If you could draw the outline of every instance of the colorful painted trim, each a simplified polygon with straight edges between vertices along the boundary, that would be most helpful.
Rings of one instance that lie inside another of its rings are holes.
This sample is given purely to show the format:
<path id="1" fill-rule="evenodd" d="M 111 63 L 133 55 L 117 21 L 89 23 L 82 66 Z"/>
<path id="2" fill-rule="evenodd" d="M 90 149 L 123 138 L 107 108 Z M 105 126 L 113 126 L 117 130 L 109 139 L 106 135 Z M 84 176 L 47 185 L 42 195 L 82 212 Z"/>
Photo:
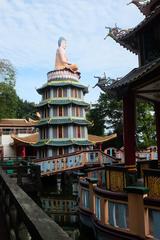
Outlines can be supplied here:
<path id="1" fill-rule="evenodd" d="M 48 140 L 50 141 L 45 140 L 41 141 L 43 140 L 40 141 L 35 144 L 32 145 L 35 147 L 50 146 L 58 146 L 56 147 L 63 146 L 79 145 L 81 146 L 82 145 L 86 146 L 84 145 L 90 146 L 88 145 L 92 145 L 94 144 L 87 140 L 61 140 L 57 141 L 55 140 Z"/>

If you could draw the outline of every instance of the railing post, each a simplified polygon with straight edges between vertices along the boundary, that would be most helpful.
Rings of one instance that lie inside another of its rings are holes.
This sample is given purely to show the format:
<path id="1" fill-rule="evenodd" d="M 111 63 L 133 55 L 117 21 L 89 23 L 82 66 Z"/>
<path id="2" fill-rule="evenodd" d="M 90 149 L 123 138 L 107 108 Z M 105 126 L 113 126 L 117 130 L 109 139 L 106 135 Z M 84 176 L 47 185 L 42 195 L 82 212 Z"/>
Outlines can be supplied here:
<path id="1" fill-rule="evenodd" d="M 98 180 L 95 178 L 86 178 L 86 179 L 89 183 L 89 189 L 90 203 L 90 211 L 93 213 L 95 213 L 95 198 L 93 190 L 97 185 Z"/>
<path id="2" fill-rule="evenodd" d="M 108 201 L 107 201 L 103 198 L 101 198 L 101 207 L 100 205 L 101 209 L 101 223 L 104 224 L 108 223 Z"/>
<path id="3" fill-rule="evenodd" d="M 147 223 L 148 223 L 148 216 L 147 212 L 144 208 L 144 198 L 148 192 L 148 188 L 142 187 L 132 186 L 130 186 L 125 188 L 128 194 L 128 202 L 129 220 L 129 228 L 131 232 L 132 233 L 141 237 L 145 239 L 145 236 L 149 234 L 149 231 Z"/>

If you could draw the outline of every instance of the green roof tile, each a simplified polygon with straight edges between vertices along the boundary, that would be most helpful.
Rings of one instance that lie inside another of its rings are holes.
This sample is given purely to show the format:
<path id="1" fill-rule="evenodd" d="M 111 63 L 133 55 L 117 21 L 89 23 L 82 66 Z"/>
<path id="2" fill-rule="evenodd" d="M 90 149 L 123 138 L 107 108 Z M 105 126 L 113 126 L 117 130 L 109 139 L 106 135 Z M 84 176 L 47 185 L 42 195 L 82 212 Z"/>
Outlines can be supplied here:
<path id="1" fill-rule="evenodd" d="M 80 101 L 72 99 L 57 99 L 55 100 L 47 100 L 43 101 L 36 105 L 36 107 L 41 107 L 47 105 L 47 104 L 52 105 L 64 105 L 73 104 L 81 106 L 89 106 L 89 104 L 83 101 Z"/>
<path id="2" fill-rule="evenodd" d="M 56 87 L 71 86 L 76 87 L 80 89 L 84 90 L 85 93 L 88 93 L 88 87 L 85 86 L 72 81 L 66 80 L 64 81 L 59 82 L 57 81 L 58 82 L 53 81 L 49 82 L 48 83 L 43 85 L 42 87 L 37 89 L 37 91 L 40 95 L 46 88 L 52 87 Z"/>

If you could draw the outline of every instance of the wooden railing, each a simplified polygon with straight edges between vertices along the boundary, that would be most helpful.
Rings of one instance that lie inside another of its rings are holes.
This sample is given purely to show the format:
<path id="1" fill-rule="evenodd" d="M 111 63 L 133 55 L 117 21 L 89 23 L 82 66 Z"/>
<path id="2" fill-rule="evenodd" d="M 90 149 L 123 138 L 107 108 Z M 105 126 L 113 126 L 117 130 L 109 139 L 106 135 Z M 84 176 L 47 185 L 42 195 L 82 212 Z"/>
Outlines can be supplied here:
<path id="1" fill-rule="evenodd" d="M 10 239 L 14 239 L 16 240 L 21 239 L 32 240 L 30 239 L 43 240 L 48 240 L 52 239 L 61 240 L 71 240 L 66 233 L 53 221 L 43 212 L 41 208 L 37 206 L 35 202 L 17 185 L 16 180 L 6 175 L 2 169 L 0 169 L 0 207 L 2 210 L 2 216 L 6 221 L 6 227 L 10 237 Z"/>
<path id="2" fill-rule="evenodd" d="M 38 159 L 33 162 L 37 164 L 40 166 L 41 172 L 41 176 L 47 176 L 60 172 L 82 168 L 85 166 L 91 166 L 98 165 L 103 166 L 107 164 L 111 164 L 116 160 L 108 155 L 99 150 L 92 150 L 90 151 L 84 151 L 70 154 L 66 155 L 56 158 Z"/>
<path id="3" fill-rule="evenodd" d="M 16 178 L 17 184 L 27 192 L 36 192 L 40 190 L 41 186 L 40 171 L 40 167 L 34 163 L 23 160 L 18 159 L 10 159 L 10 161 L 7 157 L 8 160 L 6 160 L 0 161 L 0 166 L 4 172 L 11 176 L 13 179 L 13 177 Z"/>
<path id="4" fill-rule="evenodd" d="M 114 192 L 110 191 L 97 187 L 96 179 L 90 179 L 84 178 L 80 180 L 80 201 L 79 205 L 81 222 L 91 228 L 96 235 L 97 239 L 99 236 L 97 235 L 104 236 L 106 238 L 111 236 L 115 239 L 160 239 L 160 230 L 159 226 L 160 212 L 160 199 L 152 199 L 148 197 L 148 189 L 144 187 L 130 186 L 132 187 L 126 187 L 125 192 Z"/>

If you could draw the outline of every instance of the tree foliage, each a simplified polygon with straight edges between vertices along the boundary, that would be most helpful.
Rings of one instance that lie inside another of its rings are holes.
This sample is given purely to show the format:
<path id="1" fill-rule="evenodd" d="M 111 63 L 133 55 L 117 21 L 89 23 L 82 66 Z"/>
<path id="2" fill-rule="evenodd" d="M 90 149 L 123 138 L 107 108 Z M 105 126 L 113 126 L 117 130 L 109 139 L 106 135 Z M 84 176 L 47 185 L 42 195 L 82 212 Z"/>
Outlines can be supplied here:
<path id="1" fill-rule="evenodd" d="M 149 146 L 157 144 L 156 143 L 156 133 L 155 118 L 153 105 L 151 103 L 138 99 L 137 102 L 137 129 L 136 133 L 137 139 L 137 144 L 138 148 L 145 148 Z"/>
<path id="2" fill-rule="evenodd" d="M 3 82 L 4 82 L 13 87 L 15 87 L 16 81 L 16 72 L 14 67 L 9 60 L 5 59 L 0 59 L 0 81 Z"/>
<path id="3" fill-rule="evenodd" d="M 118 100 L 115 98 L 111 97 L 107 94 L 101 93 L 97 104 L 95 108 L 90 110 L 88 114 L 88 120 L 92 122 L 93 123 L 88 132 L 97 135 L 103 135 L 107 129 L 109 133 L 117 133 L 118 137 L 117 142 L 117 146 L 120 146 L 119 147 L 123 145 L 123 113 L 122 109 L 123 105 L 122 101 Z M 152 145 L 155 145 L 156 134 L 155 131 L 155 118 L 153 113 L 154 111 L 152 104 L 142 100 L 143 99 L 138 99 L 136 103 L 137 121 L 136 135 L 137 143 L 137 147 L 140 148 L 145 148 Z"/>
<path id="4" fill-rule="evenodd" d="M 3 118 L 24 118 L 35 117 L 35 110 L 34 103 L 31 103 L 25 100 L 20 99 L 16 92 L 15 88 L 16 78 L 16 72 L 12 64 L 11 64 L 9 60 L 4 59 L 0 59 L 0 119 Z"/>

